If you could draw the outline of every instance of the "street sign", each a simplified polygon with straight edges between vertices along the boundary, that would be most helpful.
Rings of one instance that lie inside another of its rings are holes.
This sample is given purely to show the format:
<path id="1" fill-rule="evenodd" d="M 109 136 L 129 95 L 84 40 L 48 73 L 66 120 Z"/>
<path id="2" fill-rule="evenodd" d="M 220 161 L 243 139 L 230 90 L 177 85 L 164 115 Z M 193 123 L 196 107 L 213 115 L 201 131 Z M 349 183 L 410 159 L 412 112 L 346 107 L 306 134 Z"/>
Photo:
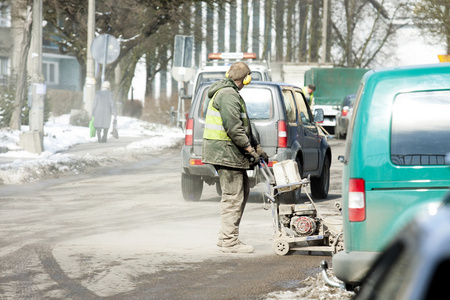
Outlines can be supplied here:
<path id="1" fill-rule="evenodd" d="M 118 57 L 120 53 L 120 47 L 119 43 L 116 38 L 108 34 L 103 34 L 96 37 L 93 41 L 91 47 L 91 53 L 93 58 L 102 64 L 106 64 L 114 62 Z"/>
<path id="2" fill-rule="evenodd" d="M 179 82 L 187 82 L 194 76 L 193 59 L 192 61 L 193 53 L 193 47 L 194 37 L 190 36 L 175 35 L 174 54 L 172 70 L 172 74 L 173 78 Z"/>
<path id="3" fill-rule="evenodd" d="M 96 37 L 93 41 L 91 47 L 91 53 L 93 58 L 97 61 L 102 64 L 102 71 L 101 82 L 103 83 L 105 80 L 105 65 L 113 62 L 117 59 L 120 53 L 120 47 L 119 43 L 116 38 L 108 34 L 103 34 Z"/>
<path id="4" fill-rule="evenodd" d="M 193 46 L 194 40 L 193 36 L 188 36 L 176 35 L 175 38 L 174 50 L 173 67 L 178 67 L 193 68 L 193 59 L 192 61 L 193 53 Z"/>

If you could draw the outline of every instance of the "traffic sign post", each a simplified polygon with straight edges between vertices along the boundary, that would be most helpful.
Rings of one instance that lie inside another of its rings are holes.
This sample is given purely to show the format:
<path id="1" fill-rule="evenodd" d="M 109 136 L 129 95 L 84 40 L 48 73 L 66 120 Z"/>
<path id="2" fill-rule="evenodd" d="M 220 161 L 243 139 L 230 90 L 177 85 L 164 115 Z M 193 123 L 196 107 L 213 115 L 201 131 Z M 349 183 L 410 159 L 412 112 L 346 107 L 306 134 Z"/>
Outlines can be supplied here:
<path id="1" fill-rule="evenodd" d="M 179 90 L 178 104 L 177 117 L 177 125 L 184 129 L 186 120 L 185 117 L 185 110 L 184 99 L 191 99 L 184 94 L 185 89 L 183 88 L 184 82 L 188 82 L 192 78 L 194 74 L 193 61 L 193 44 L 194 40 L 193 36 L 189 36 L 175 35 L 174 51 L 174 55 L 172 69 L 172 74 L 173 78 L 179 82 L 182 86 Z"/>
<path id="2" fill-rule="evenodd" d="M 94 59 L 102 64 L 102 73 L 101 82 L 103 83 L 105 79 L 105 65 L 114 62 L 118 57 L 120 53 L 120 47 L 119 43 L 116 38 L 108 34 L 103 34 L 96 37 L 93 41 L 91 47 L 91 52 Z"/>

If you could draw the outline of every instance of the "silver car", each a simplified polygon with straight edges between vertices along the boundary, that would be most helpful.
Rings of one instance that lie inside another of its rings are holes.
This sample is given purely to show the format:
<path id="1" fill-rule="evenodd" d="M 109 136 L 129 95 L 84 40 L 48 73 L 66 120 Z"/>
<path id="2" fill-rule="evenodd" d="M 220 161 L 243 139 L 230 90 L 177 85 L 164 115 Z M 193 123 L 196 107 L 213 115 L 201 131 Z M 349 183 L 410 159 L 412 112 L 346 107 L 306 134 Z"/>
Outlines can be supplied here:
<path id="1" fill-rule="evenodd" d="M 330 174 L 331 150 L 325 136 L 321 135 L 316 125 L 315 120 L 319 121 L 323 119 L 323 110 L 316 110 L 316 116 L 313 116 L 302 92 L 301 88 L 283 83 L 254 81 L 239 92 L 246 102 L 249 117 L 252 123 L 253 132 L 264 150 L 269 156 L 269 168 L 276 162 L 287 160 L 295 160 L 298 165 L 301 177 L 311 176 L 311 188 L 313 197 L 320 199 L 326 198 L 328 194 Z M 182 149 L 181 156 L 181 185 L 184 198 L 189 201 L 198 201 L 201 197 L 204 183 L 216 186 L 217 193 L 221 194 L 219 179 L 214 167 L 201 162 L 203 134 L 207 107 L 210 100 L 207 96 L 207 92 L 211 83 L 201 84 L 193 100 L 186 125 L 186 131 L 185 144 Z M 299 189 L 292 192 L 282 194 L 279 200 L 288 203 L 296 203 L 300 200 Z M 258 168 L 247 171 L 251 187 L 264 180 Z"/>

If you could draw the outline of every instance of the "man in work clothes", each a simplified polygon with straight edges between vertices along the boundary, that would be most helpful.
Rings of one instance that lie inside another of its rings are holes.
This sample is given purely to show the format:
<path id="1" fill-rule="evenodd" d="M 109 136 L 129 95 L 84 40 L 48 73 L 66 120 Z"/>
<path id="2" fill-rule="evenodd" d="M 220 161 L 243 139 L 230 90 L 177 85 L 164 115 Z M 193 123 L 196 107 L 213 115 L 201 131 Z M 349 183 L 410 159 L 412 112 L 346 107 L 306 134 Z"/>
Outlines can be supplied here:
<path id="1" fill-rule="evenodd" d="M 304 86 L 302 89 L 303 92 L 309 105 L 311 109 L 313 109 L 314 103 L 314 92 L 316 88 L 317 87 L 313 84 L 309 84 L 308 86 Z"/>
<path id="2" fill-rule="evenodd" d="M 252 144 L 252 133 L 245 103 L 238 91 L 251 82 L 251 72 L 247 64 L 243 62 L 236 62 L 231 66 L 224 79 L 211 85 L 207 95 L 210 99 L 205 120 L 205 128 L 203 138 L 203 145 L 202 162 L 214 165 L 218 173 L 222 191 L 221 206 L 221 227 L 218 246 L 221 246 L 222 252 L 229 253 L 249 253 L 254 251 L 253 246 L 246 245 L 238 239 L 240 222 L 249 194 L 249 181 L 246 170 L 250 168 L 250 159 L 254 165 L 258 163 L 260 155 L 267 161 L 267 155 L 254 140 Z"/>

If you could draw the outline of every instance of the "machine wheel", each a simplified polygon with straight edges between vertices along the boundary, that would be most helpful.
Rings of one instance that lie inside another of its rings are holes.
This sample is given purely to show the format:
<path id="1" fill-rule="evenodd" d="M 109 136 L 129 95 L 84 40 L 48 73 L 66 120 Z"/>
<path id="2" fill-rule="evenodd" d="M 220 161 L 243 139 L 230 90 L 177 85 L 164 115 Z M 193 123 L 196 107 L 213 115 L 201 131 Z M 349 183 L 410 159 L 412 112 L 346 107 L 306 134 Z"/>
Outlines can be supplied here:
<path id="1" fill-rule="evenodd" d="M 330 180 L 330 160 L 328 156 L 325 157 L 325 158 L 323 167 L 321 175 L 319 178 L 311 178 L 311 189 L 312 197 L 316 199 L 325 199 L 328 195 Z"/>
<path id="2" fill-rule="evenodd" d="M 289 243 L 285 241 L 279 240 L 280 241 L 275 241 L 274 247 L 276 254 L 282 256 L 286 255 L 289 251 L 290 250 Z"/>
<path id="3" fill-rule="evenodd" d="M 184 173 L 182 173 L 181 183 L 182 191 L 183 196 L 186 201 L 199 201 L 200 198 L 202 193 L 203 187 L 203 182 L 200 176 L 189 175 Z"/>
<path id="4" fill-rule="evenodd" d="M 301 187 L 291 192 L 286 192 L 279 195 L 279 202 L 282 204 L 300 204 L 301 202 L 301 198 L 300 200 L 301 194 Z M 302 178 L 302 165 L 300 160 L 297 156 L 296 160 L 298 167 L 300 178 Z"/>

